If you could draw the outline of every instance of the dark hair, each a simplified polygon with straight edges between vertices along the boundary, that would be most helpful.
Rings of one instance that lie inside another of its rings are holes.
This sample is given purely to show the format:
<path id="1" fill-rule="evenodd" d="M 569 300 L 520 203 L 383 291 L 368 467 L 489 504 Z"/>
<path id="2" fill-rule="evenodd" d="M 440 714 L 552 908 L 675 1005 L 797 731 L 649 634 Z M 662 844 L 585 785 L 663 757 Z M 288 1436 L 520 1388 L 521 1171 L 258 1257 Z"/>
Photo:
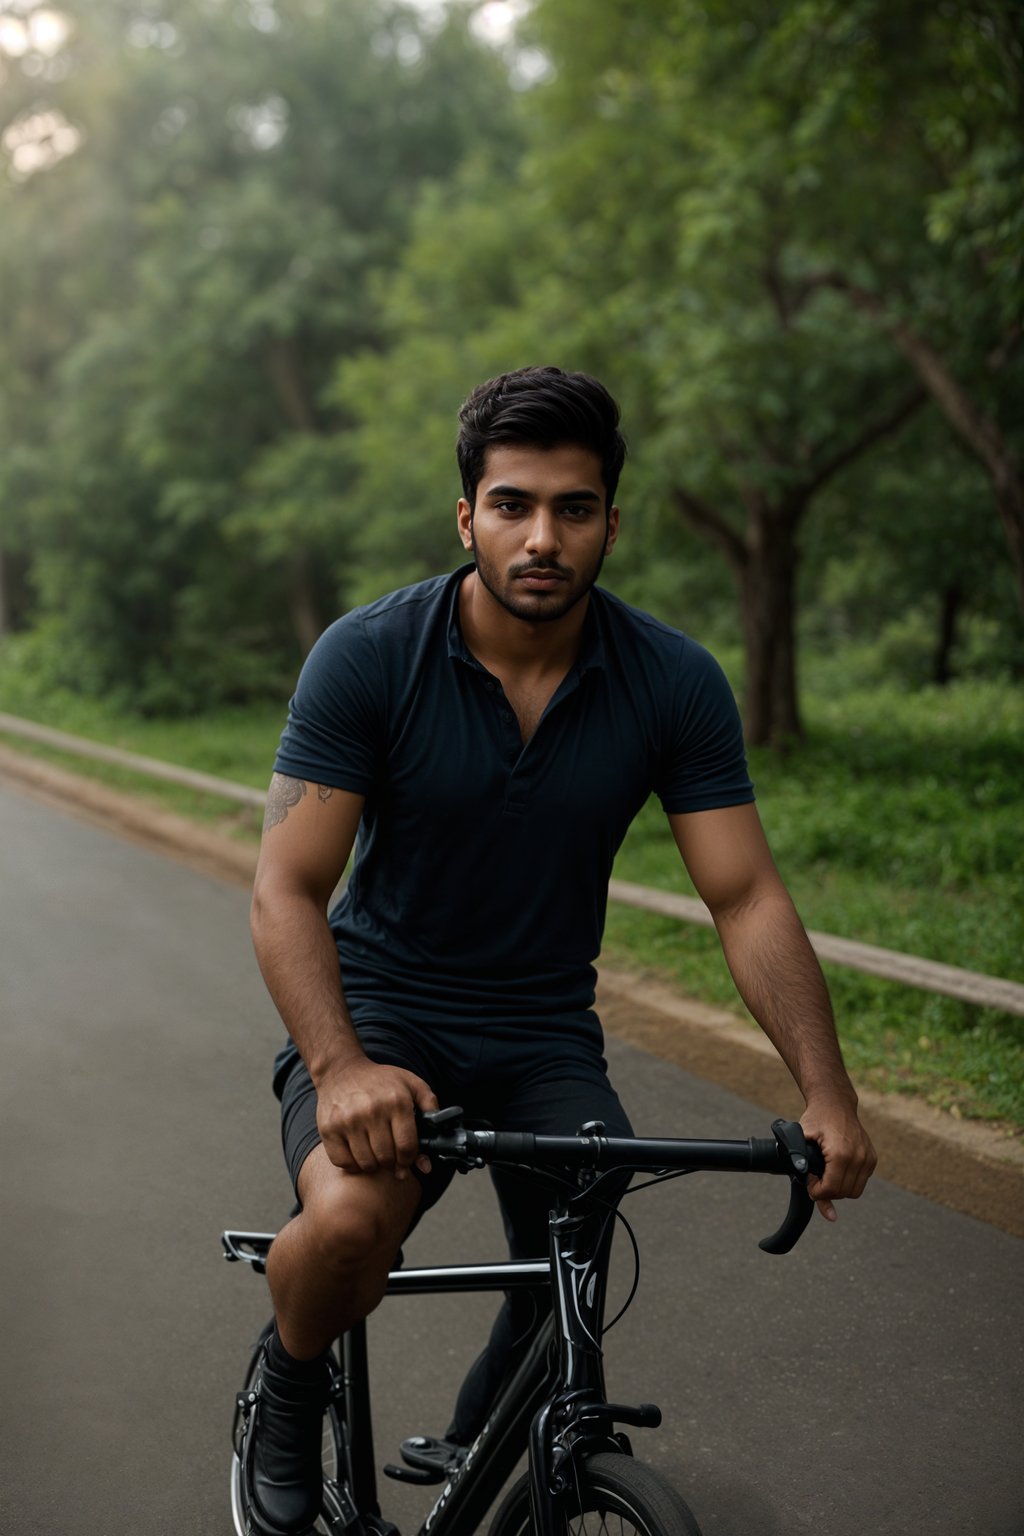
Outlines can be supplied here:
<path id="1" fill-rule="evenodd" d="M 488 448 L 499 445 L 535 444 L 549 448 L 564 443 L 577 444 L 595 453 L 601 460 L 607 510 L 612 504 L 626 454 L 626 443 L 618 427 L 620 412 L 615 400 L 597 379 L 582 373 L 566 373 L 555 366 L 521 368 L 476 386 L 461 407 L 456 452 L 466 501 L 473 507 Z"/>

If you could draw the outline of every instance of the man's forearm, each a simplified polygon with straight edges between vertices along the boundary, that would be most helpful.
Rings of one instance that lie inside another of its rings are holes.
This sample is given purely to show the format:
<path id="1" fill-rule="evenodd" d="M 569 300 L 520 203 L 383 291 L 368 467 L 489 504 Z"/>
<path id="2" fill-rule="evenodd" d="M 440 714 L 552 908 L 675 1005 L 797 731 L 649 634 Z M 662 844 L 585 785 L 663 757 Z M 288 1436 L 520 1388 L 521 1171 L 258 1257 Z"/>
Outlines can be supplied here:
<path id="1" fill-rule="evenodd" d="M 826 983 L 804 928 L 787 893 L 782 887 L 715 918 L 728 965 L 742 999 L 788 1066 L 807 1102 L 819 1097 L 844 1097 L 855 1105 L 857 1096 L 843 1064 Z"/>
<path id="2" fill-rule="evenodd" d="M 269 899 L 257 897 L 252 905 L 252 936 L 261 973 L 284 1023 L 301 1054 L 316 1085 L 343 1062 L 364 1056 L 354 1031 L 344 997 L 335 942 L 323 910 L 310 898 L 293 895 Z"/>

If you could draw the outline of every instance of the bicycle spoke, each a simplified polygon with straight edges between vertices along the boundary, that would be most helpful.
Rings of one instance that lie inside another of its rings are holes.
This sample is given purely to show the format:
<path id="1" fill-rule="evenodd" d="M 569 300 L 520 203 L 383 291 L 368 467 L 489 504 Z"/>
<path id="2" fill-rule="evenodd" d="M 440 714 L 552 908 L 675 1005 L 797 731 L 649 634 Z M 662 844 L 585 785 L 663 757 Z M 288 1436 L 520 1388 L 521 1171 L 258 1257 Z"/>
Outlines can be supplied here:
<path id="1" fill-rule="evenodd" d="M 604 1510 L 596 1510 L 583 1513 L 569 1522 L 569 1536 L 639 1536 L 638 1529 L 633 1523 L 625 1520 L 621 1513 Z M 617 1528 L 608 1522 L 617 1520 Z"/>

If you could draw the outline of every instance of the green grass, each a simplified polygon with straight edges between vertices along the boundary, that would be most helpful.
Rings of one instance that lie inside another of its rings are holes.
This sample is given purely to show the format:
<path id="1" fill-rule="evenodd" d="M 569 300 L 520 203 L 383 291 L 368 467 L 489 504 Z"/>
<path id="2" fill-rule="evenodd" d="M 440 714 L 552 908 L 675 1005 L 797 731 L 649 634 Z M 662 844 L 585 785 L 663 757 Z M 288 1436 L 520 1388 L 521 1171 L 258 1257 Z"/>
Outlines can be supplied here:
<path id="1" fill-rule="evenodd" d="M 100 702 L 59 689 L 42 693 L 12 658 L 11 651 L 0 645 L 0 712 L 12 714 L 110 746 L 265 790 L 269 781 L 274 753 L 286 713 L 286 705 L 271 704 L 219 709 L 215 714 L 173 719 L 156 719 L 118 711 Z M 141 795 L 156 806 L 209 823 L 238 837 L 258 840 L 261 818 L 257 812 L 220 798 L 162 783 L 121 768 L 29 743 L 18 737 L 0 732 L 0 738 L 7 746 L 70 769 L 119 790 Z"/>
<path id="2" fill-rule="evenodd" d="M 784 878 L 808 927 L 1006 978 L 1024 981 L 1024 807 L 1021 786 L 1024 757 L 1024 698 L 994 684 L 908 695 L 893 691 L 807 701 L 811 736 L 805 747 L 784 757 L 754 752 L 751 765 L 764 824 Z M 844 1052 L 858 1083 L 883 1090 L 912 1092 L 959 1115 L 1024 1123 L 1024 1020 L 827 965 Z M 612 906 L 603 950 L 606 962 L 644 966 L 708 1002 L 740 1008 L 714 933 Z M 632 829 L 616 863 L 616 875 L 639 883 L 692 893 L 658 808 L 650 803 Z"/>
<path id="3" fill-rule="evenodd" d="M 809 741 L 787 756 L 754 752 L 751 763 L 761 813 L 780 868 L 808 927 L 1003 977 L 1024 980 L 1024 695 L 998 684 L 974 684 L 910 694 L 883 690 L 808 698 Z M 846 1057 L 859 1085 L 913 1093 L 958 1115 L 1024 1124 L 1024 1020 L 831 966 L 826 967 Z M 72 695 L 41 695 L 0 647 L 0 709 L 140 753 L 264 788 L 284 714 L 284 705 L 219 710 L 215 716 L 169 721 L 126 716 Z M 655 974 L 695 996 L 742 1013 L 713 932 L 611 905 L 603 960 Z M 692 891 L 656 802 L 651 802 L 635 823 L 616 863 L 617 876 L 640 883 L 685 892 Z M 118 770 L 74 759 L 74 768 L 180 812 L 212 821 L 240 836 L 255 837 L 257 817 L 209 797 L 172 789 Z"/>

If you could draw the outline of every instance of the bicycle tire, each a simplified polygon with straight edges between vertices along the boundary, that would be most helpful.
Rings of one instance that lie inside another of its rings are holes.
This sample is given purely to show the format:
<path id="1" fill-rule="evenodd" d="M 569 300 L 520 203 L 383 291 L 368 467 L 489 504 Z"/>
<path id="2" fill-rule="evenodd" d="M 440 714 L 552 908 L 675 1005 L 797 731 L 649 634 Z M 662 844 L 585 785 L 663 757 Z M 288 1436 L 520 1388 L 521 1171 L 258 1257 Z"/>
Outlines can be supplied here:
<path id="1" fill-rule="evenodd" d="M 692 1511 L 675 1488 L 656 1471 L 625 1454 L 599 1453 L 586 1460 L 570 1498 L 564 1529 L 567 1536 L 606 1536 L 610 1530 L 617 1536 L 701 1536 L 700 1528 Z M 509 1491 L 490 1525 L 489 1536 L 532 1536 L 528 1478 L 525 1474 Z"/>
<path id="2" fill-rule="evenodd" d="M 322 1443 L 322 1456 L 324 1471 L 324 1514 L 312 1529 L 318 1533 L 328 1533 L 337 1529 L 340 1510 L 335 1494 L 340 1469 L 347 1468 L 347 1450 L 345 1426 L 333 1399 L 325 1410 Z M 230 1474 L 230 1494 L 234 1536 L 250 1536 L 251 1528 L 249 1518 L 250 1496 L 245 1470 L 247 1421 L 242 1409 L 236 1408 L 233 1432 L 233 1447 Z M 263 1329 L 252 1352 L 242 1391 L 244 1397 L 252 1388 L 265 1341 L 273 1325 L 272 1320 Z"/>

